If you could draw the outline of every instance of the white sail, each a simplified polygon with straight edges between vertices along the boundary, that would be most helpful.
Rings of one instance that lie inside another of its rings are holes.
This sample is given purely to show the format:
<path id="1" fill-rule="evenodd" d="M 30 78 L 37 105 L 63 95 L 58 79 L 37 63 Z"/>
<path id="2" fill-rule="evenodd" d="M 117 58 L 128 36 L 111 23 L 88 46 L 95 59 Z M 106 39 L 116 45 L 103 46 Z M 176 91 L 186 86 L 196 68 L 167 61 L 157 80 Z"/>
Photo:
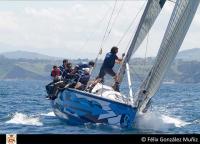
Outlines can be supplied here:
<path id="1" fill-rule="evenodd" d="M 161 10 L 164 5 L 166 0 L 148 0 L 148 2 L 146 6 L 140 21 L 135 34 L 132 42 L 129 49 L 128 48 L 128 52 L 127 52 L 122 65 L 119 71 L 119 81 L 121 82 L 125 73 L 126 65 L 126 63 L 128 63 L 131 57 L 135 52 L 141 44 L 145 38 L 155 21 Z"/>
<path id="2" fill-rule="evenodd" d="M 138 107 L 140 111 L 144 111 L 148 103 L 152 96 L 156 93 L 159 88 L 165 74 L 168 69 L 173 61 L 178 52 L 179 49 L 183 41 L 191 23 L 197 9 L 199 2 L 199 0 L 177 0 L 172 14 L 166 31 L 163 39 L 158 53 L 154 65 L 150 71 L 147 77 L 142 84 L 139 92 L 138 93 L 136 104 L 138 104 Z"/>

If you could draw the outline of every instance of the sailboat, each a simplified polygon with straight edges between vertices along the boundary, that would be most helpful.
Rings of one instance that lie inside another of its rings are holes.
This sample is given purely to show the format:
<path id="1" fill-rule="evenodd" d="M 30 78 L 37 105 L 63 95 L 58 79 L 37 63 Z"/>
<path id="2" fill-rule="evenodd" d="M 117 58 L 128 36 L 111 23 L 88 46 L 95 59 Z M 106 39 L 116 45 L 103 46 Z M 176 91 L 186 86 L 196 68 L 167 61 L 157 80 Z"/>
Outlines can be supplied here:
<path id="1" fill-rule="evenodd" d="M 139 23 L 137 29 L 130 46 L 126 54 L 122 65 L 121 66 L 118 74 L 121 83 L 126 72 L 128 77 L 129 97 L 119 92 L 114 91 L 112 87 L 99 83 L 95 85 L 91 92 L 85 91 L 81 91 L 76 89 L 70 88 L 65 88 L 59 91 L 56 99 L 51 101 L 54 112 L 57 117 L 72 125 L 76 125 L 88 123 L 100 123 L 119 126 L 125 128 L 133 128 L 135 119 L 136 113 L 141 112 L 145 112 L 151 99 L 155 94 L 159 88 L 167 70 L 170 66 L 177 53 L 180 48 L 186 34 L 189 28 L 198 6 L 200 0 L 177 0 L 176 2 L 167 28 L 154 64 L 143 82 L 139 88 L 135 95 L 133 95 L 131 84 L 131 76 L 129 70 L 129 62 L 132 56 L 140 46 L 143 41 L 150 30 L 162 9 L 165 4 L 166 0 L 148 0 L 146 6 Z"/>

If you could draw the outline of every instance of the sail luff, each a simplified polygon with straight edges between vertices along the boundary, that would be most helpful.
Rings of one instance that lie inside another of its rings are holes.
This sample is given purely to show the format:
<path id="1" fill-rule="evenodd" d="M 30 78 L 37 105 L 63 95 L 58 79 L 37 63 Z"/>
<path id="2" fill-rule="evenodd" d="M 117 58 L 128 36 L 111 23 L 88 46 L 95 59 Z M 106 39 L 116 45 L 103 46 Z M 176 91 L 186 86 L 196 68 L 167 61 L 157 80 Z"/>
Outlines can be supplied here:
<path id="1" fill-rule="evenodd" d="M 120 84 L 123 79 L 123 75 L 124 77 L 126 67 L 126 63 L 128 63 L 131 57 L 135 52 L 141 44 L 145 38 L 155 21 L 160 12 L 166 1 L 167 0 L 148 0 L 148 1 L 142 16 L 135 34 L 129 49 L 128 50 L 124 59 L 122 66 L 120 67 L 118 75 L 119 75 L 119 83 L 120 81 Z"/>
<path id="2" fill-rule="evenodd" d="M 199 0 L 177 0 L 177 1 L 168 25 L 158 53 L 154 65 L 149 73 L 147 77 L 144 81 L 138 93 L 138 95 L 136 103 L 141 111 L 143 111 L 151 98 L 156 93 L 159 88 L 162 81 L 167 70 L 170 66 L 178 52 L 185 37 L 196 11 L 199 3 Z M 145 93 L 143 92 L 145 89 Z"/>

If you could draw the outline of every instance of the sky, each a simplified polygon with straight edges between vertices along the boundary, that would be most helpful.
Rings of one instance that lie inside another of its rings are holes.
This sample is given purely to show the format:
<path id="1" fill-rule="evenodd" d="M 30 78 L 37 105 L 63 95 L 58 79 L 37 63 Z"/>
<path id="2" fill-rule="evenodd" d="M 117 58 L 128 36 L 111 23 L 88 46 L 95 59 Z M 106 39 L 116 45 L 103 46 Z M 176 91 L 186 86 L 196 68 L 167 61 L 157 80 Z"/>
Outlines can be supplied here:
<path id="1" fill-rule="evenodd" d="M 39 1 L 19 1 L 0 1 L 0 53 L 4 52 L 21 50 L 26 51 L 35 52 L 51 56 L 71 58 L 84 58 L 95 59 L 102 45 L 103 52 L 100 58 L 104 57 L 106 52 L 110 51 L 112 46 L 119 46 L 119 56 L 126 51 L 133 36 L 142 13 L 145 7 L 147 1 L 143 0 L 120 0 L 116 1 L 112 0 L 107 1 L 103 0 L 84 0 L 80 1 L 76 0 L 65 0 L 55 1 L 51 0 Z M 147 57 L 156 55 L 160 45 L 174 6 L 175 4 L 168 1 L 161 12 L 150 32 L 134 56 L 137 57 Z M 200 43 L 199 39 L 200 33 L 200 9 L 199 7 L 180 50 L 192 49 L 193 48 L 200 48 Z M 105 33 L 107 26 L 110 33 L 105 35 Z M 110 24 L 109 22 L 112 12 L 113 14 Z M 123 34 L 127 31 L 126 35 Z M 113 12 L 114 5 L 115 7 Z"/>

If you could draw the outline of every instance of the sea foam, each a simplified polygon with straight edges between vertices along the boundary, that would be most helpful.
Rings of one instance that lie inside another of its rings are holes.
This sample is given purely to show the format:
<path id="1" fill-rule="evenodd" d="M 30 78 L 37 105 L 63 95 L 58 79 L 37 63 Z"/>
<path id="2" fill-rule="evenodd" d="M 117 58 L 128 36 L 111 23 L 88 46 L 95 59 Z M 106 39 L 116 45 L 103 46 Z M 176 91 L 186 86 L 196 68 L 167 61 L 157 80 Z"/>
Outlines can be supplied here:
<path id="1" fill-rule="evenodd" d="M 42 122 L 41 123 L 39 117 L 30 116 L 24 115 L 26 114 L 16 112 L 9 121 L 5 122 L 8 123 L 15 124 L 30 125 L 41 126 L 43 125 Z"/>
<path id="2" fill-rule="evenodd" d="M 54 112 L 51 112 L 47 113 L 44 114 L 43 112 L 41 115 L 44 116 L 49 116 L 54 117 L 55 116 Z"/>
<path id="3" fill-rule="evenodd" d="M 161 131 L 165 131 L 170 129 L 171 128 L 178 127 L 182 127 L 191 123 L 187 122 L 186 122 L 180 119 L 165 115 L 160 114 L 158 113 L 152 112 L 148 112 L 144 114 L 139 114 L 136 116 L 135 127 L 139 129 L 145 129 Z"/>

